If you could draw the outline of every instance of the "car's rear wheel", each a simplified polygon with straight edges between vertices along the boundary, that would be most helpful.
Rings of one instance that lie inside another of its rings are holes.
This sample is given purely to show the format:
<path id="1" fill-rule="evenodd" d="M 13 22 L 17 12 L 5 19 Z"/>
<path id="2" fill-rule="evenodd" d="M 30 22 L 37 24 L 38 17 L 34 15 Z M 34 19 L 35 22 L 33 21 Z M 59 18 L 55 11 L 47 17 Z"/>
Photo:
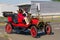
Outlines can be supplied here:
<path id="1" fill-rule="evenodd" d="M 12 29 L 13 31 L 11 24 L 8 23 L 5 28 L 5 30 L 8 34 L 12 33 Z"/>
<path id="2" fill-rule="evenodd" d="M 45 33 L 49 35 L 50 34 L 52 33 L 52 29 L 50 25 L 46 25 L 45 29 Z"/>

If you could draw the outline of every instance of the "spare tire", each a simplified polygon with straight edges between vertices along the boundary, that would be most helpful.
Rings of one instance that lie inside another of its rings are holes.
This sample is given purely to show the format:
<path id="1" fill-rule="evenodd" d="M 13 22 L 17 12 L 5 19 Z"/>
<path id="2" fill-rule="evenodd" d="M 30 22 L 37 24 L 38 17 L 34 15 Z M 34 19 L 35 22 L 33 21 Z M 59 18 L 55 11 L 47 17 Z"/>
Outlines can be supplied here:
<path id="1" fill-rule="evenodd" d="M 3 12 L 3 16 L 6 17 L 11 15 L 12 14 L 14 13 L 12 12 Z"/>

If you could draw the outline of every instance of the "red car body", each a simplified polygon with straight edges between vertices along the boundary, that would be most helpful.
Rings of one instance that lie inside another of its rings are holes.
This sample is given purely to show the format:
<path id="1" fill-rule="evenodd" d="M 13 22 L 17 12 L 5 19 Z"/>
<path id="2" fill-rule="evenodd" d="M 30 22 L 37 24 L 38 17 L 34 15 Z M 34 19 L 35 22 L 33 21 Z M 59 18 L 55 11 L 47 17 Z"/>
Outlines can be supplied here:
<path id="1" fill-rule="evenodd" d="M 28 28 L 31 24 L 36 25 L 38 24 L 39 20 L 36 18 L 32 18 L 29 24 L 27 25 L 24 23 L 23 22 L 19 17 L 18 19 L 18 23 L 17 24 L 13 22 L 12 17 L 9 16 L 8 18 L 8 22 L 9 22 L 15 27 L 21 27 Z"/>

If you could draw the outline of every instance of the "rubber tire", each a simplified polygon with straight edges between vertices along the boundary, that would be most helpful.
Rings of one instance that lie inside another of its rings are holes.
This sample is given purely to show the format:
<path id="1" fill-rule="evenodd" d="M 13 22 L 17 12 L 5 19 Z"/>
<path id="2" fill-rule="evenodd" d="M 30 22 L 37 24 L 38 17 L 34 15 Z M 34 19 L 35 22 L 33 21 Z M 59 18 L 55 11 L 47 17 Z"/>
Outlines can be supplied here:
<path id="1" fill-rule="evenodd" d="M 38 31 L 36 27 L 37 26 L 31 26 L 31 28 L 30 32 L 32 37 L 36 38 L 37 37 Z"/>
<path id="2" fill-rule="evenodd" d="M 3 13 L 3 16 L 6 17 L 7 17 L 6 13 Z"/>
<path id="3" fill-rule="evenodd" d="M 11 16 L 13 12 L 9 12 L 5 11 L 7 12 L 2 12 L 4 17 L 8 17 L 10 14 Z"/>
<path id="4" fill-rule="evenodd" d="M 5 31 L 9 34 L 11 34 L 13 30 L 11 25 L 12 24 L 8 23 L 5 28 Z"/>
<path id="5" fill-rule="evenodd" d="M 45 26 L 45 34 L 51 35 L 50 34 L 52 33 L 52 29 L 50 25 L 49 24 Z"/>

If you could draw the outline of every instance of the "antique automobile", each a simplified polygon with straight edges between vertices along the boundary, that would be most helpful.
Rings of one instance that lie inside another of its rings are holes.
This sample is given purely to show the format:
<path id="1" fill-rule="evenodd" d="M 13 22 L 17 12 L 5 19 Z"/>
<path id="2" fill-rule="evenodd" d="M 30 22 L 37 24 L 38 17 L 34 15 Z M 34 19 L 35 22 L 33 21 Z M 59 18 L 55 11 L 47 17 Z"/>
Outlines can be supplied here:
<path id="1" fill-rule="evenodd" d="M 9 33 L 9 34 L 13 32 L 14 29 L 16 31 L 16 30 L 19 30 L 19 32 L 23 32 L 29 29 L 30 33 L 32 37 L 36 38 L 38 34 L 38 32 L 43 31 L 45 32 L 45 34 L 48 34 L 48 35 L 52 33 L 52 28 L 51 28 L 51 25 L 48 22 L 44 22 L 39 20 L 37 17 L 32 17 L 30 16 L 30 17 L 28 17 L 30 22 L 29 23 L 27 26 L 26 23 L 23 19 L 22 22 L 19 22 L 20 21 L 20 19 L 18 19 L 17 14 L 12 12 L 3 12 L 3 16 L 6 17 L 8 20 L 6 26 L 5 26 L 5 30 L 6 32 Z M 39 30 L 41 30 L 39 31 Z M 31 17 L 31 18 L 30 18 Z"/>

